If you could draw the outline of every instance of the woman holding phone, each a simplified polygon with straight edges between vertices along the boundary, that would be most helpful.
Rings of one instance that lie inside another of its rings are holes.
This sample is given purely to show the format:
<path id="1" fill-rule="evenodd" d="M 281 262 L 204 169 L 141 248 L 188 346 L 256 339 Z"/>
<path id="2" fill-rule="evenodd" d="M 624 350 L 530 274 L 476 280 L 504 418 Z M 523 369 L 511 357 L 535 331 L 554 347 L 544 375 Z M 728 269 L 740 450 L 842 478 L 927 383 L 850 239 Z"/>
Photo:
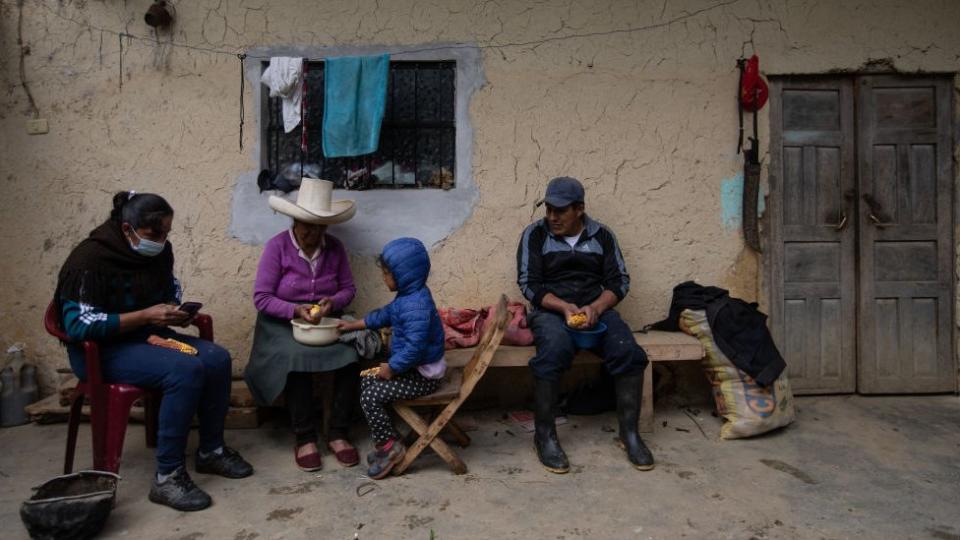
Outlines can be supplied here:
<path id="1" fill-rule="evenodd" d="M 320 451 L 317 445 L 318 434 L 313 379 L 316 373 L 333 373 L 334 377 L 327 446 L 342 466 L 353 466 L 359 462 L 358 453 L 349 440 L 348 433 L 359 384 L 359 368 L 357 350 L 352 346 L 340 343 L 323 346 L 304 345 L 294 340 L 290 321 L 297 318 L 316 324 L 321 318 L 336 316 L 353 300 L 356 291 L 346 251 L 339 239 L 327 233 L 327 226 L 348 221 L 356 213 L 353 201 L 332 201 L 333 183 L 304 177 L 295 203 L 276 196 L 269 197 L 269 204 L 274 210 L 293 218 L 292 226 L 267 241 L 261 256 L 254 285 L 253 300 L 258 313 L 250 359 L 245 372 L 247 385 L 260 405 L 270 406 L 284 393 L 294 436 L 295 464 L 304 471 L 315 471 L 322 467 Z"/>
<path id="2" fill-rule="evenodd" d="M 85 358 L 81 341 L 94 340 L 100 344 L 101 367 L 105 381 L 158 389 L 162 391 L 156 456 L 157 468 L 148 499 L 181 511 L 201 510 L 211 505 L 211 497 L 194 484 L 186 469 L 184 455 L 193 415 L 199 418 L 199 446 L 196 457 L 196 472 L 241 479 L 252 474 L 254 469 L 238 453 L 224 444 L 223 432 L 231 384 L 231 359 L 228 352 L 214 343 L 173 331 L 170 326 L 188 326 L 196 313 L 189 304 L 179 310 L 180 286 L 173 274 L 173 251 L 167 240 L 175 213 L 166 200 L 155 194 L 128 192 L 115 194 L 111 216 L 73 249 L 59 272 L 55 301 L 60 310 L 62 326 L 72 341 L 66 345 L 71 365 L 79 379 L 86 379 Z M 196 355 L 150 344 L 157 337 L 174 339 L 196 348 Z"/>

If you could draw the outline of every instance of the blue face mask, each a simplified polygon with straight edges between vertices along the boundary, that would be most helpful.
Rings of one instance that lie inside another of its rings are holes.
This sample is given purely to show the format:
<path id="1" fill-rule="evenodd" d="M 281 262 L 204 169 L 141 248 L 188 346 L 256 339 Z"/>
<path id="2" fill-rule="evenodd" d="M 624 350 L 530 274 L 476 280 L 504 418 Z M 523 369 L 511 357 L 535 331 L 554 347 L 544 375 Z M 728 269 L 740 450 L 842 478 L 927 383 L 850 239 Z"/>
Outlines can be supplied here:
<path id="1" fill-rule="evenodd" d="M 134 236 L 138 239 L 139 243 L 135 246 L 131 245 L 132 249 L 141 255 L 149 257 L 156 256 L 163 252 L 167 241 L 162 242 L 162 243 L 143 238 L 138 235 L 135 230 L 130 229 Z"/>

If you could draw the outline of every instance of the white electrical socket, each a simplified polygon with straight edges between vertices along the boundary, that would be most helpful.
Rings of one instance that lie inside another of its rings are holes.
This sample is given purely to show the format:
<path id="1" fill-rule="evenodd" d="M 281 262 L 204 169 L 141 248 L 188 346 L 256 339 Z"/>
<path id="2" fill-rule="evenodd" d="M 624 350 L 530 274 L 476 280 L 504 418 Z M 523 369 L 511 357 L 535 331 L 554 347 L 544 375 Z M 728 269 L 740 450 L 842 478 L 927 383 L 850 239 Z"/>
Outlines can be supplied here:
<path id="1" fill-rule="evenodd" d="M 36 119 L 32 119 L 27 121 L 27 133 L 31 135 L 45 134 L 49 132 L 48 120 L 41 118 Z"/>

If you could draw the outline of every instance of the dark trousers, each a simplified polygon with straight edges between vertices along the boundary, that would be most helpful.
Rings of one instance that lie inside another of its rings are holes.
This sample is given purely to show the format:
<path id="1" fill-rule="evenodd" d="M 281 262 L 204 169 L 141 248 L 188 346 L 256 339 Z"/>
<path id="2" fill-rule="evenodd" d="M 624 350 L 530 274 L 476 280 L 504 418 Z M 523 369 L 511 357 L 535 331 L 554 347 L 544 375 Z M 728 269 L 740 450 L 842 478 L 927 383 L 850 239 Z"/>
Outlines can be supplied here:
<path id="1" fill-rule="evenodd" d="M 159 412 L 158 438 L 156 452 L 157 470 L 162 474 L 169 474 L 182 465 L 190 427 L 195 413 L 199 420 L 199 450 L 206 452 L 215 450 L 224 444 L 223 433 L 225 417 L 228 409 L 231 381 L 231 357 L 225 349 L 211 342 L 165 330 L 157 329 L 154 333 L 187 343 L 198 349 L 198 355 L 194 356 L 148 344 L 142 340 L 132 338 L 126 341 L 101 343 L 100 352 L 102 373 L 105 381 L 160 389 L 162 396 Z M 86 379 L 85 363 L 82 348 L 71 345 L 68 349 L 71 366 L 80 380 Z"/>
<path id="2" fill-rule="evenodd" d="M 360 403 L 373 437 L 376 444 L 380 445 L 393 438 L 399 438 L 386 407 L 390 403 L 401 400 L 413 399 L 436 392 L 442 384 L 443 379 L 428 379 L 423 377 L 415 367 L 388 380 L 380 379 L 373 376 L 361 377 L 361 392 Z"/>
<path id="3" fill-rule="evenodd" d="M 298 445 L 316 442 L 318 433 L 315 410 L 314 379 L 315 372 L 289 372 L 284 392 L 293 430 Z M 359 380 L 359 364 L 355 362 L 334 371 L 333 391 L 329 430 L 326 436 L 327 440 L 347 439 Z"/>
<path id="4" fill-rule="evenodd" d="M 563 315 L 535 308 L 528 317 L 528 324 L 532 331 L 537 354 L 528 362 L 535 378 L 554 382 L 559 381 L 563 373 L 570 367 L 577 350 L 567 330 Z M 637 343 L 630 329 L 617 312 L 611 309 L 604 312 L 599 320 L 608 326 L 599 346 L 592 351 L 603 359 L 604 368 L 612 375 L 639 375 L 643 372 L 648 362 L 646 353 Z"/>

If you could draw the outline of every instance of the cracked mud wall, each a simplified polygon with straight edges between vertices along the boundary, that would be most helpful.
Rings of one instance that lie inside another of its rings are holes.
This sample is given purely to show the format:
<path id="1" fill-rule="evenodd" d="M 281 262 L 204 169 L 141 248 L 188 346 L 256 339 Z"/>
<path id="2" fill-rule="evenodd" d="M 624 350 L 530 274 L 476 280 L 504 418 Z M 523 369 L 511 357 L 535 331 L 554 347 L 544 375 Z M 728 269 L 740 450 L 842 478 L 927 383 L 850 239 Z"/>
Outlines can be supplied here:
<path id="1" fill-rule="evenodd" d="M 176 1 L 177 23 L 154 40 L 124 40 L 122 91 L 119 84 L 119 31 L 152 37 L 141 19 L 149 1 L 24 0 L 22 34 L 30 53 L 24 59 L 26 77 L 50 134 L 29 137 L 24 129 L 31 112 L 18 76 L 17 1 L 1 0 L 0 5 L 0 81 L 4 88 L 0 113 L 0 179 L 4 188 L 0 206 L 0 285 L 0 346 L 23 340 L 32 358 L 40 360 L 48 389 L 54 368 L 66 366 L 65 352 L 43 333 L 39 320 L 56 282 L 56 272 L 71 247 L 106 216 L 112 192 L 130 188 L 164 194 L 177 210 L 172 238 L 187 299 L 203 301 L 215 319 L 217 339 L 234 353 L 238 372 L 246 362 L 255 314 L 249 294 L 261 247 L 243 244 L 229 236 L 231 197 L 236 179 L 257 171 L 258 121 L 249 84 L 245 96 L 244 152 L 238 152 L 239 65 L 235 57 L 168 45 L 168 41 L 229 51 L 276 46 L 381 46 L 463 42 L 480 45 L 485 84 L 469 104 L 474 136 L 472 176 L 480 195 L 465 225 L 434 246 L 431 285 L 440 305 L 472 306 L 493 302 L 502 290 L 517 298 L 514 252 L 521 230 L 539 214 L 532 207 L 550 176 L 574 175 L 587 185 L 587 211 L 616 230 L 633 278 L 633 290 L 620 309 L 634 326 L 660 318 L 668 306 L 670 287 L 685 278 L 730 287 L 735 295 L 755 300 L 760 293 L 757 256 L 745 250 L 739 232 L 722 226 L 721 183 L 741 170 L 742 158 L 736 154 L 735 58 L 757 51 L 764 73 L 820 73 L 858 69 L 869 60 L 888 59 L 900 71 L 956 71 L 960 65 L 960 4 L 948 1 L 672 1 L 394 1 L 218 0 Z M 352 257 L 360 290 L 353 307 L 361 312 L 389 300 L 370 257 Z M 766 115 L 761 114 L 761 139 L 766 142 Z"/>

